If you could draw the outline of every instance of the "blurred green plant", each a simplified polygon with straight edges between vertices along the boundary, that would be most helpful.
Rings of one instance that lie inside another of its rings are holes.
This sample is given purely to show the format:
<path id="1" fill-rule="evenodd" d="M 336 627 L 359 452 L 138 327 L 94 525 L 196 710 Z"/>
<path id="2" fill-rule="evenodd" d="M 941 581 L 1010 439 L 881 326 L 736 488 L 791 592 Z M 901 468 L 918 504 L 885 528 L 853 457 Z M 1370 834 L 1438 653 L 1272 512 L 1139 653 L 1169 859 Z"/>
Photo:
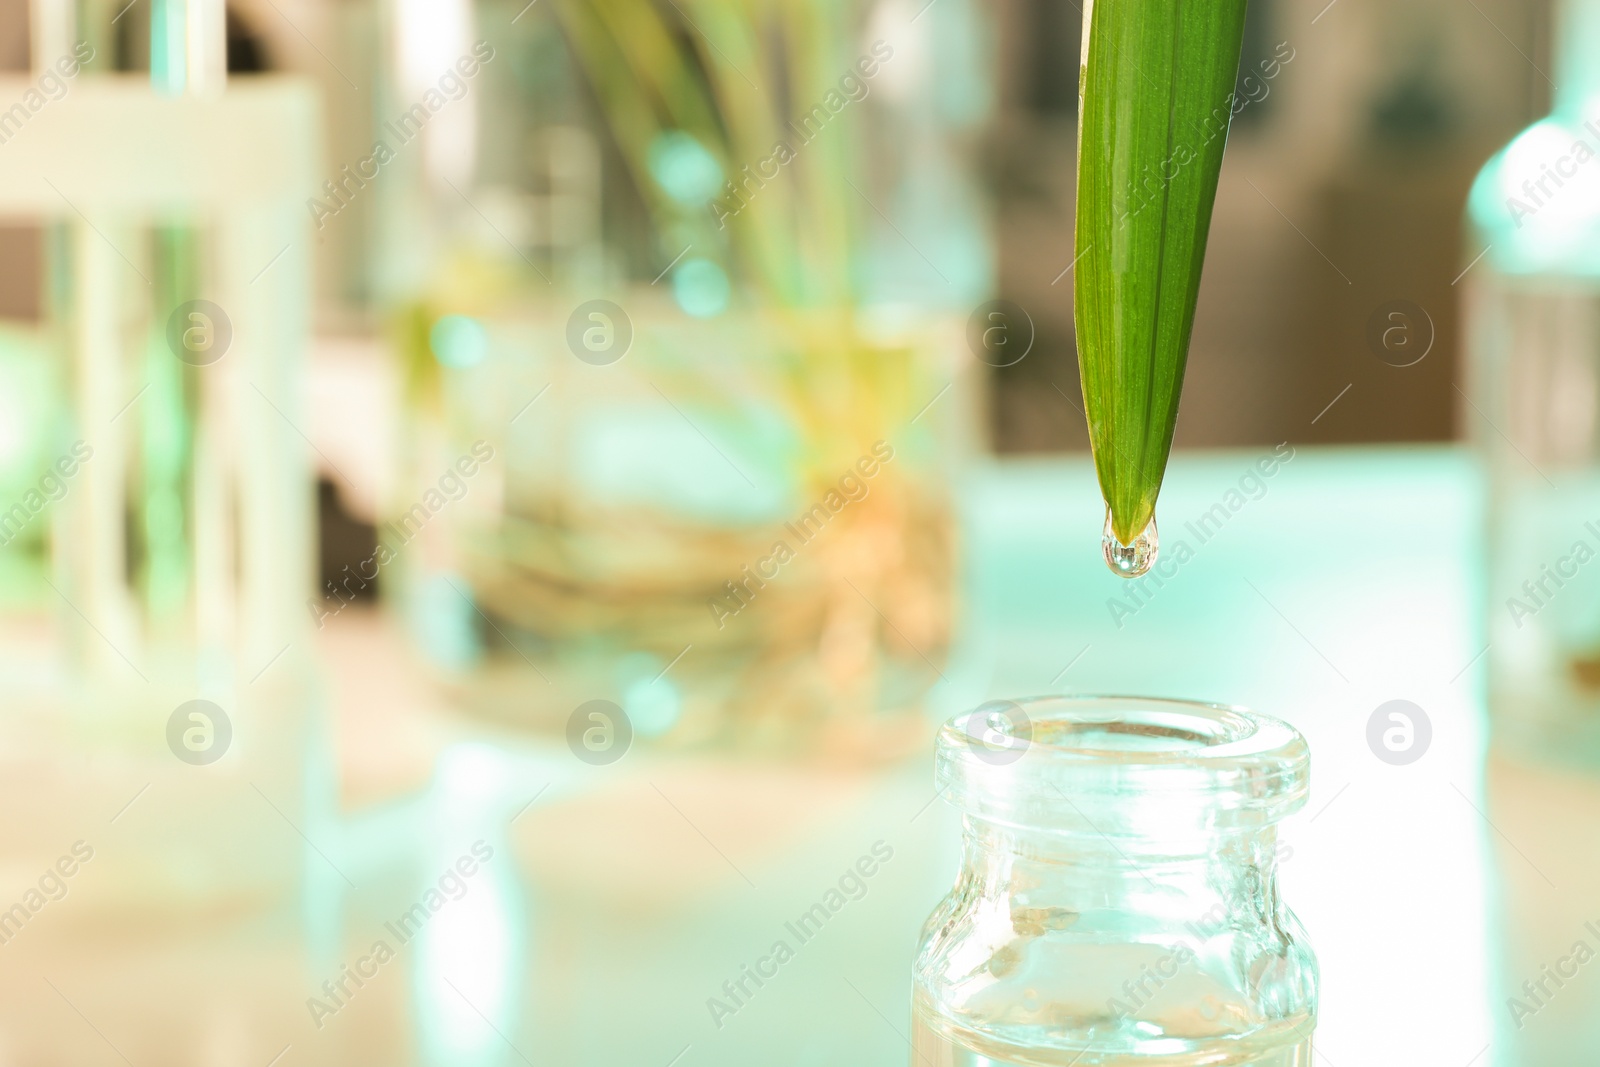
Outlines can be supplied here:
<path id="1" fill-rule="evenodd" d="M 1247 0 L 1100 0 L 1088 7 L 1079 132 L 1076 238 L 1075 315 L 1084 398 L 1098 478 L 1117 540 L 1130 546 L 1152 520 L 1172 442 L 1208 233 L 1234 95 Z"/>
<path id="2" fill-rule="evenodd" d="M 852 66 L 850 5 L 833 0 L 804 3 L 786 0 L 558 0 L 559 20 L 600 102 L 608 126 L 661 233 L 683 236 L 703 254 L 713 248 L 768 304 L 797 308 L 840 307 L 851 303 L 859 233 L 853 225 L 848 176 L 860 168 L 849 136 L 817 137 L 795 148 L 785 169 L 791 177 L 762 186 L 759 207 L 720 218 L 710 205 L 731 183 L 740 184 L 745 168 L 772 156 L 775 145 L 797 141 L 792 121 L 809 105 L 823 99 Z"/>
<path id="3" fill-rule="evenodd" d="M 861 71 L 860 4 L 845 0 L 556 0 L 556 16 L 598 100 L 603 119 L 651 216 L 663 263 L 691 245 L 694 251 L 674 268 L 673 288 L 680 306 L 692 315 L 713 314 L 741 299 L 773 319 L 773 327 L 789 339 L 776 372 L 785 404 L 811 454 L 801 459 L 810 481 L 818 481 L 885 426 L 900 423 L 913 403 L 902 352 L 887 360 L 882 345 L 865 343 L 856 322 L 868 233 L 860 223 L 865 206 L 850 179 L 866 172 L 863 154 L 850 129 L 812 130 L 805 119 L 826 101 L 842 104 L 841 79 Z M 781 176 L 759 173 L 766 164 L 781 165 Z"/>

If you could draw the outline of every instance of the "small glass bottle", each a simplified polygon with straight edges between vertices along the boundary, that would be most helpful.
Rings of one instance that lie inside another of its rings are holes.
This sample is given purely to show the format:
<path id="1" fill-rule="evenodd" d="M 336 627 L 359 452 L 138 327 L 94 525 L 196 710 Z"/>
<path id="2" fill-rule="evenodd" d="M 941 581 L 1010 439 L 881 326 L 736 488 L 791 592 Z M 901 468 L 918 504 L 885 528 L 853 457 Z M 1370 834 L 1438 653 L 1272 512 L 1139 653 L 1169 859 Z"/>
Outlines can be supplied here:
<path id="1" fill-rule="evenodd" d="M 1468 207 L 1470 258 L 1462 280 L 1468 403 L 1461 408 L 1464 425 L 1479 447 L 1488 479 L 1488 607 L 1486 651 L 1489 697 L 1498 742 L 1533 758 L 1600 768 L 1600 565 L 1589 562 L 1600 554 L 1600 57 L 1600 0 L 1560 0 L 1553 111 L 1522 132 L 1484 166 L 1473 187 Z"/>
<path id="2" fill-rule="evenodd" d="M 1173 1067 L 1239 1065 L 1310 1067 L 1316 1014 L 1317 964 L 1303 929 L 1278 896 L 1276 824 L 1307 799 L 1309 751 L 1301 735 L 1284 722 L 1233 708 L 1156 699 L 1051 697 L 987 704 L 944 725 L 937 740 L 936 779 L 942 795 L 963 811 L 964 857 L 955 886 L 926 922 L 913 971 L 913 1064 L 922 1067 Z"/>

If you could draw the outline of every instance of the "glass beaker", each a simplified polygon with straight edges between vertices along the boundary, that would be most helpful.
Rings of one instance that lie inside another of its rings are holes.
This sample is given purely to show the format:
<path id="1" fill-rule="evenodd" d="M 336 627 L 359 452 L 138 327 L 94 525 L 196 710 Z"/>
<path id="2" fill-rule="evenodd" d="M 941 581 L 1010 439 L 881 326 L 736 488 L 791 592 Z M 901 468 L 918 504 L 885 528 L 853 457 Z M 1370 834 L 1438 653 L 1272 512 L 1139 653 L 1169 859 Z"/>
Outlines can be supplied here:
<path id="1" fill-rule="evenodd" d="M 1175 1067 L 1204 1064 L 1309 1067 L 1316 1014 L 1317 965 L 1305 933 L 1278 894 L 1276 824 L 1305 803 L 1310 753 L 1302 735 L 1282 721 L 1230 707 L 1144 698 L 1047 697 L 990 703 L 946 723 L 937 739 L 936 778 L 942 795 L 963 811 L 964 857 L 957 882 L 925 924 L 913 972 L 913 1063 L 931 1067 Z"/>

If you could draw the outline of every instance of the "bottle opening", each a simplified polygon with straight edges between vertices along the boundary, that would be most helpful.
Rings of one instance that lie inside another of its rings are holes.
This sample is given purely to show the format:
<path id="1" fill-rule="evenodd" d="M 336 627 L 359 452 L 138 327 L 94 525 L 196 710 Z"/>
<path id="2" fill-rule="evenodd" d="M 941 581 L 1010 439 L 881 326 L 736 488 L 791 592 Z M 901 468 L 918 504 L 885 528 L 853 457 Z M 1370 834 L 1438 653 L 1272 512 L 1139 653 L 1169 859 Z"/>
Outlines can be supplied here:
<path id="1" fill-rule="evenodd" d="M 1258 827 L 1278 820 L 1302 806 L 1309 790 L 1309 750 L 1303 737 L 1285 722 L 1236 707 L 1153 698 L 1119 697 L 1041 697 L 1015 701 L 992 701 L 949 721 L 939 734 L 935 774 L 944 797 L 971 815 L 1004 823 L 1073 832 L 1087 826 L 1106 833 L 1146 833 L 1151 826 L 1221 829 Z"/>
<path id="2" fill-rule="evenodd" d="M 1154 710 L 1135 710 L 1122 719 L 1104 721 L 1055 718 L 1045 720 L 1044 729 L 1034 728 L 1035 739 L 1068 750 L 1089 754 L 1115 755 L 1120 753 L 1161 752 L 1184 753 L 1241 740 L 1255 730 L 1247 718 L 1236 721 L 1201 719 L 1192 715 Z"/>

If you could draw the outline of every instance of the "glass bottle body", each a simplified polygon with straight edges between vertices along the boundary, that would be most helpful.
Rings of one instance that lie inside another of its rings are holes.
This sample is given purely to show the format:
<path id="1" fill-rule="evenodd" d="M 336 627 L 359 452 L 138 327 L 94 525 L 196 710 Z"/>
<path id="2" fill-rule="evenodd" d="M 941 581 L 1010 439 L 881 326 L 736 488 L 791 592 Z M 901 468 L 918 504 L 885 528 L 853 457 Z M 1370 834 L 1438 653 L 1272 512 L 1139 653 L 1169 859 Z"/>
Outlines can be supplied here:
<path id="1" fill-rule="evenodd" d="M 1589 563 L 1600 550 L 1600 284 L 1553 277 L 1516 277 L 1487 271 L 1468 292 L 1469 350 L 1479 426 L 1473 432 L 1484 460 L 1488 482 L 1488 693 L 1498 739 L 1524 754 L 1600 767 L 1600 566 Z"/>
<path id="2" fill-rule="evenodd" d="M 1172 1067 L 1248 1064 L 1276 1067 L 1309 1066 L 1316 1005 L 1316 964 L 1304 931 L 1278 895 L 1276 819 L 1299 803 L 1294 801 L 1256 809 L 1235 790 L 1248 776 L 1224 783 L 1189 764 L 1184 754 L 1236 749 L 1256 718 L 1243 716 L 1211 735 L 1213 709 L 1163 702 L 1054 701 L 1028 703 L 1029 744 L 1015 774 L 981 768 L 987 789 L 1013 790 L 1009 811 L 996 811 L 973 795 L 972 783 L 949 782 L 951 761 L 941 759 L 941 782 L 966 811 L 962 867 L 955 885 L 927 922 L 914 970 L 913 1063 L 942 1067 L 1065 1067 L 1069 1065 Z M 1304 764 L 1285 778 L 1281 757 L 1267 757 L 1279 784 L 1304 775 Z M 1167 789 L 1173 775 L 1130 773 L 1130 768 L 1176 773 L 1180 788 Z M 1303 741 L 1284 726 L 1289 743 L 1303 753 Z M 1043 804 L 1021 797 L 1043 788 Z"/>
<path id="3" fill-rule="evenodd" d="M 971 1038 L 958 1038 L 948 1033 L 939 1017 L 919 1011 L 913 1021 L 913 1064 L 929 1067 L 1143 1067 L 1154 1064 L 1171 1067 L 1311 1067 L 1313 1061 L 1312 1039 L 1297 1041 L 1290 1035 L 1289 1044 L 1269 1038 L 1231 1045 L 1221 1049 L 1200 1049 L 1191 1055 L 1156 1059 L 1136 1054 L 1085 1055 L 1073 1052 L 1006 1048 Z"/>

